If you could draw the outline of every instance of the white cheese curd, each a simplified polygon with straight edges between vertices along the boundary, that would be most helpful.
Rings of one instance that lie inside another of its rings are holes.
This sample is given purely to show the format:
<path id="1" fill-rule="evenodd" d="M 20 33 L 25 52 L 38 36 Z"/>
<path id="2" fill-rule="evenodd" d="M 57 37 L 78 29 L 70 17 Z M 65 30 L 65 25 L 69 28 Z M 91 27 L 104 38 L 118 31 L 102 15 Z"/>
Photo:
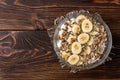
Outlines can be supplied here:
<path id="1" fill-rule="evenodd" d="M 75 21 L 75 18 L 71 18 L 70 21 L 71 19 L 71 23 L 72 25 Z"/>
<path id="2" fill-rule="evenodd" d="M 72 18 L 69 20 L 74 21 L 75 21 L 75 18 Z"/>
<path id="3" fill-rule="evenodd" d="M 58 35 L 61 37 L 62 37 L 63 31 L 64 30 L 60 30 Z"/>
<path id="4" fill-rule="evenodd" d="M 61 47 L 62 40 L 58 40 L 60 41 L 57 41 L 57 46 L 60 47 Z"/>
<path id="5" fill-rule="evenodd" d="M 66 29 L 66 26 L 63 24 L 62 23 L 61 29 Z"/>
<path id="6" fill-rule="evenodd" d="M 68 32 L 72 31 L 71 27 L 69 25 L 68 28 L 67 32 L 68 30 Z"/>

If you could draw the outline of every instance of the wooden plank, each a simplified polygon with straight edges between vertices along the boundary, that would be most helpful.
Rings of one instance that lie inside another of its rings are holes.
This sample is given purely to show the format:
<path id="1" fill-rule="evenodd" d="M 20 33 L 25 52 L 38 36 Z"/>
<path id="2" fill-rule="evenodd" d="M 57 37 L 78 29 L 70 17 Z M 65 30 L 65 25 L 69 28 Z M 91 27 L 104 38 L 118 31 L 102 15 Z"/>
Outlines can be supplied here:
<path id="1" fill-rule="evenodd" d="M 94 79 L 96 80 L 100 79 L 109 80 L 119 80 L 120 78 L 120 50 L 120 18 L 120 1 L 118 0 L 65 0 L 14 0 L 0 0 L 0 52 L 1 50 L 0 57 L 0 80 L 48 80 L 52 79 L 59 80 L 77 80 L 81 79 L 86 80 L 90 80 Z M 113 39 L 113 49 L 110 51 L 115 54 L 110 54 L 110 56 L 113 60 L 91 70 L 82 71 L 75 74 L 69 72 L 70 69 L 66 67 L 62 69 L 60 66 L 59 62 L 55 53 L 49 37 L 48 36 L 47 32 L 48 31 L 44 30 L 54 26 L 53 21 L 54 23 L 54 19 L 67 13 L 74 10 L 80 10 L 83 9 L 88 10 L 93 13 L 97 12 L 101 15 L 104 20 L 108 25 L 112 33 Z"/>

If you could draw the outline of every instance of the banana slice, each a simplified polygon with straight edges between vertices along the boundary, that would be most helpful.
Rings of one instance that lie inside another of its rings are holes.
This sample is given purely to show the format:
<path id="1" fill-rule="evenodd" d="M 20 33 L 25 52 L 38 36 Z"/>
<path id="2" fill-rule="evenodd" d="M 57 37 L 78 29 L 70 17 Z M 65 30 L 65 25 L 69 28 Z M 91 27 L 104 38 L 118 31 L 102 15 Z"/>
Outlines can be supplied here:
<path id="1" fill-rule="evenodd" d="M 73 24 L 72 27 L 72 31 L 73 33 L 77 33 L 81 31 L 80 26 L 77 24 Z"/>
<path id="2" fill-rule="evenodd" d="M 78 38 L 78 42 L 82 43 L 80 44 L 86 44 L 84 43 L 88 42 L 89 38 L 89 35 L 87 33 L 83 33 L 79 35 Z"/>
<path id="3" fill-rule="evenodd" d="M 84 15 L 79 15 L 76 19 L 76 23 L 79 24 L 84 20 L 87 19 Z"/>
<path id="4" fill-rule="evenodd" d="M 83 21 L 82 24 L 82 28 L 83 32 L 90 32 L 92 30 L 93 26 L 93 25 L 90 20 L 87 19 Z"/>
<path id="5" fill-rule="evenodd" d="M 72 42 L 71 50 L 73 54 L 80 54 L 82 47 L 81 49 L 81 44 L 78 42 L 74 42 L 73 44 Z"/>
<path id="6" fill-rule="evenodd" d="M 64 58 L 66 61 L 67 59 L 70 55 L 70 53 L 66 53 L 64 50 L 61 54 L 62 58 Z"/>
<path id="7" fill-rule="evenodd" d="M 77 63 L 79 60 L 79 56 L 75 54 L 74 54 L 70 56 L 67 61 L 72 65 L 78 64 Z"/>
<path id="8" fill-rule="evenodd" d="M 88 42 L 88 45 L 92 45 L 93 43 L 93 38 L 92 36 Z"/>
<path id="9" fill-rule="evenodd" d="M 86 54 L 90 54 L 91 52 L 91 48 L 88 46 L 87 46 L 84 51 Z"/>

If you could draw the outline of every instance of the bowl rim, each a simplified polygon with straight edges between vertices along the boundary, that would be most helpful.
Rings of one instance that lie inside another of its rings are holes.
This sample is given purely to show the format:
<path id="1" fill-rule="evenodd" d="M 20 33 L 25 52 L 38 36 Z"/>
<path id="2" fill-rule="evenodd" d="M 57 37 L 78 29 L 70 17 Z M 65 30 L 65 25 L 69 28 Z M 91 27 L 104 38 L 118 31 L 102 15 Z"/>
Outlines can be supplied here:
<path id="1" fill-rule="evenodd" d="M 105 62 L 105 60 L 108 56 L 111 50 L 112 46 L 112 35 L 110 30 L 108 26 L 103 20 L 101 16 L 97 13 L 91 14 L 93 13 L 89 13 L 89 11 L 84 10 L 80 10 L 78 11 L 73 11 L 68 13 L 64 16 L 59 17 L 55 20 L 54 25 L 56 29 L 55 28 L 55 32 L 53 38 L 53 43 L 54 49 L 58 57 L 61 64 L 61 65 L 70 67 L 71 69 L 75 71 L 79 70 L 79 71 L 83 70 L 90 69 L 94 68 L 100 65 Z M 60 56 L 60 52 L 56 49 L 58 48 L 57 45 L 57 39 L 56 39 L 58 35 L 59 31 L 59 29 L 63 23 L 65 21 L 71 19 L 69 18 L 74 18 L 78 16 L 79 15 L 81 14 L 85 15 L 95 18 L 95 20 L 99 21 L 104 27 L 105 30 L 107 34 L 107 45 L 103 53 L 104 53 L 102 57 L 103 58 L 101 58 L 97 61 L 94 63 L 87 66 L 79 66 L 71 65 Z"/>

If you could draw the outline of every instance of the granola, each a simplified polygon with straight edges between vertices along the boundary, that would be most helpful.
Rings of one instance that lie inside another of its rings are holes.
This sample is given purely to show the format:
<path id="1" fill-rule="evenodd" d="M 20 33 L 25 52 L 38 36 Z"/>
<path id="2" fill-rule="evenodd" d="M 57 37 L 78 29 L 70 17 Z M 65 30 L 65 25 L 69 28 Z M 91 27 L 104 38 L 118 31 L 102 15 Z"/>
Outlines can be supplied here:
<path id="1" fill-rule="evenodd" d="M 80 14 L 82 15 L 80 15 L 75 18 L 71 18 L 70 20 L 63 23 L 59 32 L 57 42 L 58 49 L 62 58 L 71 65 L 82 66 L 83 66 L 94 63 L 100 59 L 105 49 L 106 45 L 107 37 L 106 32 L 103 25 L 95 20 L 94 18 L 84 15 Z"/>

